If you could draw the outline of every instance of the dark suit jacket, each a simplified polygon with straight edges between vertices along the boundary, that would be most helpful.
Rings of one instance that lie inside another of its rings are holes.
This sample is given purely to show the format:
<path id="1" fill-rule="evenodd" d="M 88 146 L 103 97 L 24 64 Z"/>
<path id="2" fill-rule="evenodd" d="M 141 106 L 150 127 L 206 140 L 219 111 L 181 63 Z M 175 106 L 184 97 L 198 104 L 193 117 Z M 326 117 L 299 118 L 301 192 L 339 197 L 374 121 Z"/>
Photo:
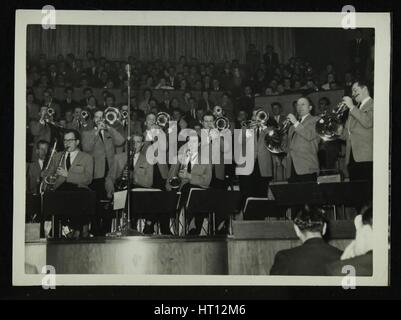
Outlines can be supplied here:
<path id="1" fill-rule="evenodd" d="M 273 52 L 271 58 L 266 52 L 263 56 L 263 60 L 266 65 L 268 68 L 269 69 L 274 68 L 272 67 L 278 66 L 279 62 L 278 54 L 275 52 Z"/>
<path id="2" fill-rule="evenodd" d="M 350 41 L 349 48 L 349 52 L 351 59 L 353 59 L 357 57 L 361 59 L 361 63 L 366 63 L 366 61 L 369 55 L 369 45 L 367 41 L 368 40 L 362 39 L 362 41 L 358 44 L 356 40 L 357 39 L 354 39 Z"/>
<path id="3" fill-rule="evenodd" d="M 198 108 L 201 109 L 202 109 L 206 111 L 208 107 L 206 101 L 202 99 L 198 101 Z M 214 107 L 215 107 L 215 103 L 211 100 L 210 99 L 208 100 L 209 108 L 212 112 Z"/>
<path id="4" fill-rule="evenodd" d="M 288 275 L 311 276 L 322 276 L 326 275 L 326 265 L 340 259 L 341 254 L 342 252 L 338 249 L 328 244 L 321 238 L 314 238 L 308 240 L 302 245 L 291 249 L 280 251 L 276 254 L 274 263 L 270 271 L 270 275 Z"/>
<path id="5" fill-rule="evenodd" d="M 41 169 L 38 160 L 35 161 L 28 164 L 27 177 L 27 192 L 31 194 L 37 194 L 38 190 L 39 182 L 40 184 L 42 170 Z M 44 166 L 45 168 L 46 164 L 44 161 Z"/>
<path id="6" fill-rule="evenodd" d="M 272 154 L 265 146 L 264 142 L 266 134 L 268 133 L 271 127 L 270 119 L 267 124 L 267 127 L 262 130 L 259 135 L 259 139 L 257 139 L 257 133 L 252 130 L 250 131 L 253 136 L 254 148 L 254 152 L 253 156 L 255 163 L 258 159 L 259 172 L 262 177 L 273 177 L 273 163 Z M 242 130 L 242 154 L 246 155 L 246 141 L 247 139 L 246 134 L 246 130 L 244 127 Z M 240 167 L 245 167 L 241 165 Z"/>
<path id="7" fill-rule="evenodd" d="M 327 275 L 332 276 L 344 276 L 347 274 L 342 273 L 342 268 L 347 265 L 353 266 L 356 272 L 356 276 L 373 276 L 373 257 L 372 250 L 364 255 L 359 256 L 349 259 L 337 261 L 332 263 L 328 265 L 326 269 L 327 271 Z"/>

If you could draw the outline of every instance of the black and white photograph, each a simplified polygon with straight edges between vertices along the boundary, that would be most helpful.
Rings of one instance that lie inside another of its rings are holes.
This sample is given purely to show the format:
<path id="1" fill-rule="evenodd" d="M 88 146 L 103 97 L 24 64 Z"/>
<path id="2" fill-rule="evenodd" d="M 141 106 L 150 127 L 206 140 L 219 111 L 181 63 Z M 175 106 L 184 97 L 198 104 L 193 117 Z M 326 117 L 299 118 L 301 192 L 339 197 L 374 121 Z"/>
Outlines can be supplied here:
<path id="1" fill-rule="evenodd" d="M 15 60 L 13 285 L 192 285 L 234 284 L 238 285 L 385 286 L 389 284 L 390 65 L 390 15 L 386 13 L 355 13 L 347 9 L 339 13 L 299 12 L 81 11 L 61 10 L 49 5 L 40 10 L 17 10 Z"/>

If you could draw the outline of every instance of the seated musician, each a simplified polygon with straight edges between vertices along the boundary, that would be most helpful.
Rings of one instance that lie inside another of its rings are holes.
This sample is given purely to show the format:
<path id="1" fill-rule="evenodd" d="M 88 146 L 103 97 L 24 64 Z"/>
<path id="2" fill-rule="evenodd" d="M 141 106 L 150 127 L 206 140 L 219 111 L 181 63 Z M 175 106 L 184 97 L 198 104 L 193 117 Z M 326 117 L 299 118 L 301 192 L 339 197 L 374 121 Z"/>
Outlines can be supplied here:
<path id="1" fill-rule="evenodd" d="M 49 147 L 49 143 L 44 140 L 39 140 L 36 144 L 36 149 L 35 151 L 37 156 L 37 160 L 32 162 L 28 164 L 27 177 L 27 192 L 31 194 L 39 194 L 39 188 L 42 178 L 42 172 L 44 172 L 46 165 L 46 158 L 48 151 Z"/>
<path id="2" fill-rule="evenodd" d="M 56 191 L 78 191 L 89 190 L 88 186 L 92 181 L 94 164 L 92 156 L 87 153 L 80 151 L 80 135 L 78 131 L 71 129 L 64 132 L 64 145 L 65 151 L 56 153 L 50 163 L 48 169 L 44 174 L 44 176 L 54 176 L 56 177 L 53 189 Z M 76 238 L 80 237 L 81 231 L 83 237 L 87 237 L 89 235 L 88 228 L 88 219 L 84 217 L 75 217 L 70 219 L 71 227 L 74 231 L 73 237 Z"/>
<path id="3" fill-rule="evenodd" d="M 131 172 L 131 181 L 132 183 L 131 188 L 155 188 L 160 189 L 155 180 L 155 166 L 147 161 L 146 156 L 146 146 L 144 143 L 144 136 L 140 133 L 137 132 L 132 135 L 133 147 L 133 162 L 131 168 L 133 167 L 133 175 Z M 127 152 L 115 154 L 114 160 L 106 177 L 105 184 L 105 188 L 107 193 L 107 197 L 111 199 L 115 191 L 123 190 L 118 184 L 122 177 L 127 174 Z M 160 224 L 161 232 L 164 234 L 170 234 L 169 227 L 169 223 L 168 219 L 161 219 Z M 146 225 L 143 231 L 146 234 L 152 234 L 154 231 L 154 220 L 147 220 Z"/>
<path id="4" fill-rule="evenodd" d="M 174 179 L 178 178 L 180 182 L 181 200 L 181 207 L 187 201 L 191 188 L 208 188 L 212 178 L 212 164 L 200 164 L 198 137 L 191 136 L 188 143 L 187 151 L 179 155 L 177 163 L 172 165 L 169 171 L 168 178 L 166 184 L 166 190 L 170 191 L 174 189 L 172 183 Z M 189 235 L 198 235 L 200 234 L 204 218 L 204 215 L 199 214 L 195 214 L 195 227 L 189 231 Z M 190 221 L 194 217 L 188 217 L 187 221 Z"/>
<path id="5" fill-rule="evenodd" d="M 286 250 L 279 251 L 275 257 L 274 262 L 269 275 L 288 275 L 311 276 L 324 276 L 326 273 L 326 265 L 340 259 L 341 254 L 340 250 L 328 244 L 323 240 L 323 236 L 326 232 L 327 225 L 324 211 L 318 208 L 312 208 L 305 206 L 302 210 L 298 212 L 294 221 L 294 228 L 297 235 L 303 244 L 300 246 Z"/>

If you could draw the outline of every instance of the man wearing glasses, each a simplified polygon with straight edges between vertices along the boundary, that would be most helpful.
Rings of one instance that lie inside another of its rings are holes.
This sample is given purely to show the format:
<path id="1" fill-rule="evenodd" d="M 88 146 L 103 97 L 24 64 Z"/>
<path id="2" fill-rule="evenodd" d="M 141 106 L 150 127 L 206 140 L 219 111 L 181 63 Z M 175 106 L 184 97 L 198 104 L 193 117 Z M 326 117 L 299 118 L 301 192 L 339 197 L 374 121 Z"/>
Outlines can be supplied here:
<path id="1" fill-rule="evenodd" d="M 62 152 L 58 152 L 51 161 L 48 169 L 44 174 L 45 178 L 50 176 L 55 177 L 54 191 L 78 191 L 89 190 L 88 185 L 92 182 L 93 176 L 93 169 L 94 165 L 92 156 L 87 153 L 80 151 L 80 135 L 78 131 L 71 129 L 64 132 L 64 146 L 65 150 Z M 86 217 L 75 216 L 70 218 L 69 226 L 74 230 L 66 236 L 76 238 L 89 236 L 89 231 L 88 218 Z"/>
<path id="2" fill-rule="evenodd" d="M 80 134 L 75 130 L 71 129 L 64 132 L 64 145 L 65 151 L 56 154 L 51 162 L 48 170 L 45 174 L 45 176 L 50 175 L 56 175 L 57 178 L 54 187 L 55 190 L 72 191 L 82 188 L 88 188 L 88 185 L 92 182 L 93 176 L 93 160 L 92 156 L 79 150 L 80 140 Z"/>

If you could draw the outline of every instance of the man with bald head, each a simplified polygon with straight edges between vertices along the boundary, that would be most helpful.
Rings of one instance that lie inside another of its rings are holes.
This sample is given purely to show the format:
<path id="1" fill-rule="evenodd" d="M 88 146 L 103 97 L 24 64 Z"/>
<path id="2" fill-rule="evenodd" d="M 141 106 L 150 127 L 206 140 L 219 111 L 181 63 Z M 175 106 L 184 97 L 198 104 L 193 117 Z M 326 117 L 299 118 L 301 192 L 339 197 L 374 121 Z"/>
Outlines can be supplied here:
<path id="1" fill-rule="evenodd" d="M 311 115 L 312 107 L 311 101 L 306 97 L 302 97 L 297 100 L 296 106 L 297 116 L 291 113 L 288 115 L 288 119 L 293 123 L 288 132 L 287 139 L 287 178 L 289 178 L 289 182 L 301 182 L 316 181 L 319 170 L 318 151 L 318 147 L 320 139 L 315 130 L 315 125 L 319 118 Z"/>

